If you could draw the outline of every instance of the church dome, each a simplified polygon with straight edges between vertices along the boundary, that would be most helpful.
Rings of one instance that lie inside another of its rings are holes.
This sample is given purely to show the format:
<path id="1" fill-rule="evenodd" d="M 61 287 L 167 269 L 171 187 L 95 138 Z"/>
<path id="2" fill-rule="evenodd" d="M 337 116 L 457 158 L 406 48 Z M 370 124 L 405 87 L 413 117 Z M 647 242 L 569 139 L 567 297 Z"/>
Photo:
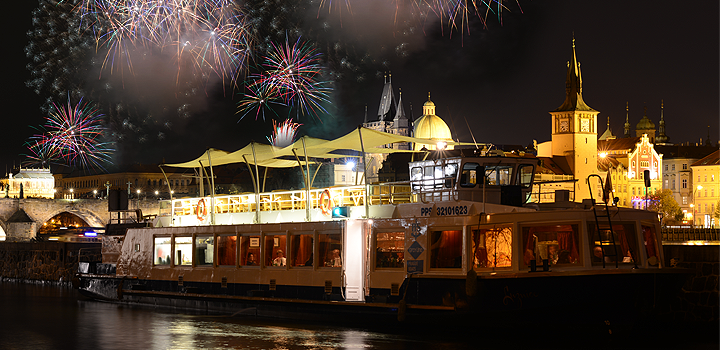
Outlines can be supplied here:
<path id="1" fill-rule="evenodd" d="M 648 130 L 655 129 L 655 124 L 645 115 L 636 126 L 636 130 Z"/>
<path id="2" fill-rule="evenodd" d="M 413 132 L 413 136 L 417 138 L 424 138 L 433 139 L 437 141 L 453 142 L 450 130 L 444 120 L 435 114 L 435 104 L 430 99 L 430 95 L 428 92 L 428 101 L 425 102 L 423 106 L 423 116 L 422 116 L 414 122 Z M 429 150 L 433 150 L 437 148 L 437 144 L 419 144 L 415 143 L 414 150 L 419 150 L 424 147 Z M 453 149 L 453 146 L 446 146 L 446 149 Z"/>

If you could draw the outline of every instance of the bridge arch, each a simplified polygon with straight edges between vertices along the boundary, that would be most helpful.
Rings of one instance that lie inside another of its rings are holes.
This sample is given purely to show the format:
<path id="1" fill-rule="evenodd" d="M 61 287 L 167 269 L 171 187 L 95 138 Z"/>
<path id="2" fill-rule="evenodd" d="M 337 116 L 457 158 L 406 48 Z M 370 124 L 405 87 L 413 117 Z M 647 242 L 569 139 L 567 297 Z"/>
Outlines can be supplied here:
<path id="1" fill-rule="evenodd" d="M 91 227 L 105 227 L 106 223 L 104 221 L 100 216 L 93 212 L 89 210 L 82 208 L 61 208 L 50 211 L 39 219 L 37 223 L 38 230 L 45 222 L 62 213 L 68 213 L 76 216 L 83 220 Z"/>

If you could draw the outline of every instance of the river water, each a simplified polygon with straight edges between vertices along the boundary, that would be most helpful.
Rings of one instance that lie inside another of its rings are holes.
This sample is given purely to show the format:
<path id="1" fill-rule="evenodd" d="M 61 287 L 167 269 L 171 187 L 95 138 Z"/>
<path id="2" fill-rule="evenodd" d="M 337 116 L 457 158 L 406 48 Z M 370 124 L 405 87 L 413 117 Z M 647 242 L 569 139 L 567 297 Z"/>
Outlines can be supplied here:
<path id="1" fill-rule="evenodd" d="M 226 348 L 243 349 L 476 349 L 484 348 L 522 349 L 582 349 L 586 348 L 669 349 L 718 349 L 717 339 L 709 338 L 693 341 L 693 335 L 686 332 L 659 340 L 637 339 L 631 336 L 619 340 L 603 334 L 600 340 L 571 337 L 567 331 L 538 323 L 539 327 L 547 327 L 540 336 L 527 337 L 525 331 L 518 329 L 500 336 L 478 329 L 468 329 L 450 333 L 391 329 L 353 328 L 328 325 L 258 319 L 253 317 L 234 317 L 218 315 L 202 315 L 177 312 L 171 310 L 78 300 L 75 290 L 54 286 L 8 282 L 0 282 L 0 349 L 222 349 Z M 605 329 L 598 329 L 596 335 L 604 333 Z"/>

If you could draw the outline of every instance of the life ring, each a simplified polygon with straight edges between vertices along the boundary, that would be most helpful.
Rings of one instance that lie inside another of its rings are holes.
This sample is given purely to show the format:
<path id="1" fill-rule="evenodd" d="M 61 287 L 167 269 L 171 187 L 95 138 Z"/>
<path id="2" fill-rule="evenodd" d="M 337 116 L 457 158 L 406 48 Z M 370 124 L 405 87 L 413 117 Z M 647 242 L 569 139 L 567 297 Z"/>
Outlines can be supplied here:
<path id="1" fill-rule="evenodd" d="M 325 189 L 322 193 L 320 197 L 320 206 L 321 210 L 324 215 L 330 215 L 330 207 L 332 202 L 332 198 L 329 190 Z M 324 198 L 327 195 L 328 200 L 326 205 Z"/>
<path id="2" fill-rule="evenodd" d="M 196 215 L 198 220 L 203 221 L 204 221 L 205 218 L 207 214 L 207 208 L 203 197 L 198 203 L 196 209 Z"/>

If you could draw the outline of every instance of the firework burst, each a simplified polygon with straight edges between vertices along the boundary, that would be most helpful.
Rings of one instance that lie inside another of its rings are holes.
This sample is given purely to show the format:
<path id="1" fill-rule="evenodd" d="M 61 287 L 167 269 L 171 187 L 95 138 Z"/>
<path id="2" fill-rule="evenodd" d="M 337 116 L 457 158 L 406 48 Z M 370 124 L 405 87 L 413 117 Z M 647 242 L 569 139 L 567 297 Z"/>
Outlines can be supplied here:
<path id="1" fill-rule="evenodd" d="M 309 114 L 317 116 L 318 112 L 327 112 L 321 104 L 328 101 L 328 94 L 331 89 L 327 87 L 328 82 L 321 80 L 323 67 L 320 60 L 321 55 L 314 46 L 298 39 L 292 46 L 286 38 L 285 45 L 273 45 L 273 49 L 265 59 L 264 67 L 266 75 L 256 81 L 262 84 L 269 85 L 272 91 L 276 91 L 285 104 L 297 106 L 299 111 L 303 114 Z"/>
<path id="2" fill-rule="evenodd" d="M 63 164 L 85 168 L 103 168 L 103 165 L 110 162 L 112 151 L 112 144 L 102 141 L 104 129 L 101 125 L 102 116 L 95 107 L 88 103 L 83 103 L 82 99 L 73 107 L 69 98 L 66 106 L 54 104 L 53 110 L 46 119 L 42 134 L 33 136 L 27 144 L 31 154 L 27 156 L 29 161 L 41 164 Z"/>
<path id="3" fill-rule="evenodd" d="M 274 86 L 262 83 L 262 79 L 246 84 L 246 91 L 237 106 L 238 108 L 238 112 L 243 114 L 238 122 L 244 118 L 249 113 L 254 111 L 256 121 L 262 113 L 262 119 L 265 120 L 265 110 L 268 109 L 277 115 L 271 106 L 273 105 L 280 106 L 286 106 L 280 99 L 279 101 L 277 90 Z"/>
<path id="4" fill-rule="evenodd" d="M 291 118 L 278 125 L 274 119 L 273 122 L 273 130 L 272 134 L 268 139 L 273 146 L 284 148 L 290 145 L 295 141 L 297 134 L 298 128 L 303 124 L 295 123 Z"/>

